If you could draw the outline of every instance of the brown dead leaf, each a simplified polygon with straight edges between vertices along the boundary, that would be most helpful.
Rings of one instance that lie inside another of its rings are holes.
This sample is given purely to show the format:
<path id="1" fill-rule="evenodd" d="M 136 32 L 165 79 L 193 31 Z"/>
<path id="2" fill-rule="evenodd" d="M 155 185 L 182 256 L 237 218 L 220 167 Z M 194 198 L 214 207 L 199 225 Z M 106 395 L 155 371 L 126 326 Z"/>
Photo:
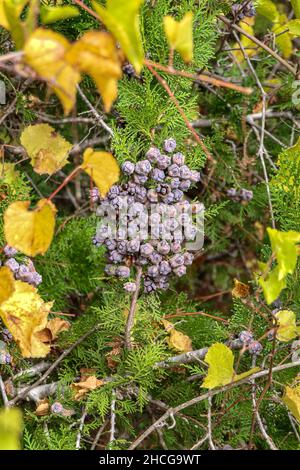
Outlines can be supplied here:
<path id="1" fill-rule="evenodd" d="M 35 414 L 38 416 L 45 416 L 49 414 L 50 408 L 49 400 L 46 398 L 38 402 L 37 407 L 35 411 Z"/>
<path id="2" fill-rule="evenodd" d="M 232 290 L 232 296 L 235 297 L 240 298 L 244 298 L 248 296 L 249 294 L 249 286 L 243 283 L 236 279 L 234 279 L 234 287 Z"/>
<path id="3" fill-rule="evenodd" d="M 97 379 L 96 376 L 90 376 L 84 381 L 82 381 L 78 383 L 75 383 L 71 386 L 75 389 L 76 393 L 74 398 L 78 401 L 82 399 L 89 391 L 94 390 L 98 388 L 104 384 L 105 383 L 101 380 Z"/>

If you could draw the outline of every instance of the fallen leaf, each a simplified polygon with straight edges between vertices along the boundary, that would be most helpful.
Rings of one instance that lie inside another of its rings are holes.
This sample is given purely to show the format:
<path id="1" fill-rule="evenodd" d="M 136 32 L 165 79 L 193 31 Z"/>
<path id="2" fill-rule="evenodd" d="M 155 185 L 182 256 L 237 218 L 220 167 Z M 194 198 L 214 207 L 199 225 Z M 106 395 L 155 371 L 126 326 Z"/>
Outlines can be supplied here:
<path id="1" fill-rule="evenodd" d="M 258 367 L 250 369 L 250 370 L 241 374 L 235 374 L 234 367 L 234 357 L 233 353 L 230 348 L 225 345 L 221 343 L 215 343 L 209 348 L 204 360 L 209 366 L 207 375 L 203 382 L 202 387 L 210 389 L 228 384 L 229 383 L 234 382 L 251 375 L 260 369 Z"/>
<path id="2" fill-rule="evenodd" d="M 144 0 L 127 0 L 125 3 L 124 0 L 106 0 L 106 8 L 94 1 L 92 3 L 93 7 L 106 27 L 114 36 L 119 43 L 125 55 L 132 64 L 137 72 L 138 73 L 141 71 L 144 57 L 142 39 L 139 24 L 139 9 Z"/>
<path id="3" fill-rule="evenodd" d="M 51 243 L 54 233 L 56 208 L 49 200 L 41 199 L 34 210 L 29 210 L 30 201 L 16 201 L 9 205 L 4 214 L 4 230 L 7 243 L 28 256 L 35 256 L 38 254 L 44 254 L 48 249 Z"/>
<path id="4" fill-rule="evenodd" d="M 248 285 L 243 283 L 236 279 L 234 279 L 234 287 L 232 290 L 232 296 L 239 298 L 244 298 L 248 296 L 249 294 L 249 287 Z"/>
<path id="5" fill-rule="evenodd" d="M 16 408 L 7 408 L 0 410 L 0 450 L 20 450 L 21 446 L 20 443 L 20 439 L 23 426 L 22 418 L 22 414 L 20 410 Z"/>
<path id="6" fill-rule="evenodd" d="M 41 79 L 45 80 L 57 95 L 63 106 L 66 115 L 68 114 L 74 106 L 76 98 L 76 87 L 80 80 L 80 73 L 71 65 L 66 61 L 65 56 L 67 52 L 72 46 L 63 35 L 50 30 L 38 28 L 30 35 L 24 46 L 24 62 L 28 65 L 38 74 Z"/>
<path id="7" fill-rule="evenodd" d="M 164 25 L 165 33 L 167 37 L 170 48 L 179 52 L 185 62 L 190 62 L 193 58 L 193 15 L 191 12 L 187 12 L 181 21 L 177 22 L 172 16 L 168 16 L 164 17 Z"/>
<path id="8" fill-rule="evenodd" d="M 26 127 L 22 133 L 20 140 L 22 145 L 25 149 L 31 159 L 31 163 L 35 171 L 39 174 L 52 174 L 61 169 L 68 161 L 68 153 L 72 147 L 72 144 L 68 142 L 60 135 L 49 124 L 37 124 Z"/>
<path id="9" fill-rule="evenodd" d="M 94 376 L 90 376 L 84 381 L 82 381 L 78 383 L 75 383 L 72 385 L 75 390 L 77 390 L 77 392 L 75 395 L 75 400 L 79 400 L 85 396 L 89 391 L 97 389 L 105 383 L 101 380 L 99 380 Z"/>
<path id="10" fill-rule="evenodd" d="M 116 98 L 118 93 L 117 84 L 122 75 L 121 65 L 116 47 L 115 42 L 110 34 L 103 32 L 91 31 L 84 34 L 72 47 L 66 55 L 66 60 L 74 67 L 82 72 L 90 75 L 94 80 L 97 86 L 99 92 L 103 100 L 105 111 L 109 111 L 113 102 Z"/>
<path id="11" fill-rule="evenodd" d="M 46 327 L 49 329 L 52 335 L 52 340 L 53 340 L 57 339 L 59 334 L 64 331 L 66 331 L 70 328 L 71 324 L 67 321 L 60 318 L 55 318 L 50 320 L 49 320 Z"/>
<path id="12" fill-rule="evenodd" d="M 46 398 L 38 402 L 35 412 L 36 415 L 39 416 L 43 416 L 48 415 L 50 411 L 50 407 L 49 400 Z"/>
<path id="13" fill-rule="evenodd" d="M 118 164 L 116 160 L 113 155 L 107 152 L 95 151 L 91 148 L 85 150 L 83 157 L 83 163 L 81 166 L 84 171 L 91 176 L 99 190 L 101 197 L 105 197 L 105 196 L 112 185 L 118 181 L 120 174 L 120 169 Z"/>
<path id="14" fill-rule="evenodd" d="M 293 387 L 286 386 L 284 395 L 282 399 L 283 401 L 287 406 L 294 417 L 299 423 L 300 421 L 300 385 L 297 386 L 292 388 Z"/>
<path id="15" fill-rule="evenodd" d="M 1 267 L 0 270 L 0 305 L 5 301 L 11 296 L 15 289 L 15 282 L 13 274 L 11 270 L 7 267 Z"/>
<path id="16" fill-rule="evenodd" d="M 296 316 L 294 312 L 290 310 L 281 310 L 275 314 L 276 319 L 279 326 L 276 333 L 276 336 L 279 341 L 287 342 L 297 337 L 300 333 L 300 327 L 297 327 L 296 322 Z"/>
<path id="17" fill-rule="evenodd" d="M 0 307 L 0 316 L 8 329 L 19 346 L 23 357 L 44 357 L 50 352 L 50 346 L 42 343 L 38 337 L 37 333 L 46 327 L 48 315 L 53 303 L 49 302 L 45 303 L 37 293 L 37 289 L 27 283 L 20 281 L 15 281 L 15 290 L 8 300 L 2 303 Z"/>

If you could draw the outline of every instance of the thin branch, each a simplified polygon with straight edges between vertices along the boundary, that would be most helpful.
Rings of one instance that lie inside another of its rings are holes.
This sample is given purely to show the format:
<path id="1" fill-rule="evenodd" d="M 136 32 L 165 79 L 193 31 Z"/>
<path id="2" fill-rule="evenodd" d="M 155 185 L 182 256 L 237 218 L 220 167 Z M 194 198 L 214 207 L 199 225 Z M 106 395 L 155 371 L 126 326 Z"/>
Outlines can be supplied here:
<path id="1" fill-rule="evenodd" d="M 133 349 L 132 348 L 132 340 L 131 336 L 132 330 L 134 323 L 134 318 L 136 310 L 137 301 L 140 289 L 141 280 L 142 274 L 142 269 L 139 265 L 137 268 L 136 282 L 135 280 L 136 285 L 136 289 L 132 297 L 129 314 L 128 314 L 126 326 L 125 331 L 125 348 L 129 350 Z"/>
<path id="2" fill-rule="evenodd" d="M 116 415 L 115 411 L 116 399 L 116 395 L 114 390 L 112 390 L 111 412 L 110 423 L 111 421 L 110 433 L 110 437 L 109 442 L 112 443 L 115 439 L 115 429 Z"/>
<path id="3" fill-rule="evenodd" d="M 168 410 L 137 438 L 130 446 L 127 450 L 132 450 L 139 446 L 156 428 L 168 419 L 171 415 L 175 415 L 180 411 L 184 409 L 194 405 L 218 394 L 237 387 L 243 384 L 247 383 L 253 379 L 263 378 L 269 375 L 269 369 L 265 369 L 254 374 L 253 375 L 240 380 L 212 390 L 194 398 L 175 407 Z M 300 366 L 300 361 L 296 361 L 298 362 L 293 362 L 274 367 L 273 369 L 273 373 L 292 368 Z"/>
<path id="4" fill-rule="evenodd" d="M 212 438 L 212 431 L 211 418 L 212 400 L 211 396 L 209 396 L 208 401 L 208 411 L 207 415 L 208 425 L 208 432 L 207 439 L 208 437 L 209 446 L 211 450 L 215 450 L 215 447 Z"/>
<path id="5" fill-rule="evenodd" d="M 12 406 L 16 404 L 20 400 L 25 398 L 29 392 L 45 381 L 48 376 L 52 373 L 65 357 L 66 357 L 80 344 L 88 337 L 100 328 L 101 324 L 97 324 L 89 330 L 83 335 L 74 343 L 61 354 L 56 360 L 38 380 L 30 386 L 22 390 L 18 395 L 8 402 L 8 406 Z"/>
<path id="6" fill-rule="evenodd" d="M 7 397 L 6 391 L 5 389 L 5 385 L 3 381 L 1 374 L 0 376 L 0 389 L 3 401 L 4 407 L 8 407 L 9 401 Z"/>
<path id="7" fill-rule="evenodd" d="M 87 415 L 87 410 L 86 405 L 83 409 L 82 416 L 81 416 L 79 428 L 76 440 L 76 450 L 79 450 L 80 448 L 81 438 L 82 432 L 84 425 L 85 420 Z"/>
<path id="8" fill-rule="evenodd" d="M 209 150 L 195 130 L 185 114 L 174 94 L 167 83 L 154 69 L 150 64 L 145 64 L 149 70 L 155 77 L 163 87 L 167 93 L 177 109 L 185 122 L 186 126 L 194 137 L 197 142 L 201 147 L 206 156 L 210 161 L 215 162 Z"/>
<path id="9" fill-rule="evenodd" d="M 240 86 L 231 82 L 226 81 L 220 77 L 212 77 L 208 75 L 202 74 L 195 74 L 179 70 L 173 69 L 175 68 L 169 66 L 167 67 L 149 60 L 144 60 L 144 64 L 148 67 L 149 65 L 156 69 L 172 75 L 190 79 L 196 81 L 208 83 L 214 86 L 219 87 L 231 89 L 246 95 L 249 95 L 253 93 L 253 89 L 252 88 Z"/>
<path id="10" fill-rule="evenodd" d="M 114 135 L 113 130 L 107 125 L 98 112 L 90 102 L 78 84 L 77 86 L 77 90 L 81 97 L 88 107 L 96 119 L 99 124 L 112 136 Z"/>
<path id="11" fill-rule="evenodd" d="M 261 92 L 262 96 L 262 111 L 261 128 L 261 132 L 260 143 L 258 152 L 261 162 L 263 170 L 266 187 L 272 227 L 275 228 L 275 221 L 272 202 L 268 175 L 264 158 L 264 147 L 265 149 L 264 142 L 265 133 L 266 113 L 266 102 L 267 94 L 264 89 L 258 77 L 249 57 L 245 51 L 244 47 L 235 31 L 232 32 L 239 45 L 246 61 L 252 73 Z"/>
<path id="12" fill-rule="evenodd" d="M 250 382 L 252 382 L 252 398 L 253 408 L 257 424 L 258 424 L 261 433 L 268 445 L 271 450 L 278 450 L 270 436 L 268 434 L 263 423 L 257 406 L 256 395 L 256 390 L 255 379 L 254 379 Z M 255 367 L 256 363 L 256 358 L 257 357 L 253 356 L 252 367 Z"/>
<path id="13" fill-rule="evenodd" d="M 222 15 L 219 15 L 218 18 L 230 28 L 234 29 L 236 31 L 245 36 L 252 41 L 265 50 L 271 55 L 287 69 L 295 76 L 296 76 L 297 72 L 293 67 L 278 54 L 254 36 L 253 36 L 247 32 L 237 25 L 232 23 L 232 22 Z"/>
<path id="14" fill-rule="evenodd" d="M 104 421 L 104 422 L 100 427 L 95 437 L 91 447 L 91 450 L 95 450 L 95 449 L 97 446 L 100 438 L 105 428 L 108 423 L 108 419 Z"/>

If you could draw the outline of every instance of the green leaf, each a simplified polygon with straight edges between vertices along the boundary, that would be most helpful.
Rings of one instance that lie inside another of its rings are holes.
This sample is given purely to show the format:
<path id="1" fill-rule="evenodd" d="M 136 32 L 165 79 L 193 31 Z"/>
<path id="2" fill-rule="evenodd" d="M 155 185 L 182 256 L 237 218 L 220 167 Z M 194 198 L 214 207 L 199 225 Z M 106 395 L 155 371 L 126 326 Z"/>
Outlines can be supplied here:
<path id="1" fill-rule="evenodd" d="M 291 0 L 291 2 L 296 18 L 299 18 L 300 20 L 300 1 L 298 0 Z"/>
<path id="2" fill-rule="evenodd" d="M 287 23 L 286 27 L 289 29 L 290 33 L 296 36 L 300 36 L 300 19 L 294 19 L 296 20 L 292 20 Z"/>
<path id="3" fill-rule="evenodd" d="M 0 450 L 20 450 L 20 436 L 22 429 L 22 415 L 20 411 L 16 408 L 8 408 L 0 410 Z"/>
<path id="4" fill-rule="evenodd" d="M 139 23 L 139 9 L 144 0 L 107 0 L 105 8 L 94 1 L 92 3 L 93 7 L 106 27 L 115 37 L 120 44 L 123 51 L 138 73 L 141 71 L 144 57 L 142 41 Z"/>
<path id="5" fill-rule="evenodd" d="M 258 13 L 263 16 L 270 20 L 273 23 L 278 21 L 279 15 L 276 5 L 270 0 L 259 0 L 256 7 L 257 13 Z"/>
<path id="6" fill-rule="evenodd" d="M 51 7 L 52 6 L 46 6 L 42 5 L 40 13 L 41 15 L 41 22 L 44 24 L 49 24 L 62 20 L 75 17 L 79 15 L 80 13 L 77 7 L 71 5 Z"/>
<path id="7" fill-rule="evenodd" d="M 259 368 L 254 368 L 248 371 L 241 374 L 235 374 L 234 367 L 233 368 L 234 361 L 234 357 L 233 353 L 230 348 L 221 343 L 215 343 L 209 348 L 207 353 L 205 357 L 205 361 L 209 366 L 208 373 L 202 385 L 202 387 L 210 389 L 228 384 L 229 383 L 237 381 L 251 375 L 259 370 Z"/>
<path id="8" fill-rule="evenodd" d="M 271 228 L 267 228 L 267 229 L 271 243 L 272 251 L 276 256 L 278 264 L 278 279 L 281 280 L 286 277 L 287 274 L 292 274 L 296 266 L 297 258 L 298 255 L 296 243 L 300 243 L 300 233 L 294 231 L 282 232 Z"/>
<path id="9" fill-rule="evenodd" d="M 267 276 L 265 280 L 263 276 L 259 278 L 258 283 L 262 287 L 265 299 L 268 304 L 270 304 L 275 301 L 278 297 L 280 293 L 286 286 L 286 278 L 279 279 L 279 269 L 277 265 Z"/>

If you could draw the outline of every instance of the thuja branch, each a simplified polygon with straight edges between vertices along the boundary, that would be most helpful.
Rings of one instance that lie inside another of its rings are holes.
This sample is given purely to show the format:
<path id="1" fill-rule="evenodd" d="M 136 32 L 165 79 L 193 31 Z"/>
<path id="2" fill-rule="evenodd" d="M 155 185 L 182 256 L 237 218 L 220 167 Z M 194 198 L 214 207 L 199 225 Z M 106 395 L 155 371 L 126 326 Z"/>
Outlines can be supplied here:
<path id="1" fill-rule="evenodd" d="M 149 60 L 145 60 L 144 63 L 147 67 L 149 65 L 154 68 L 169 74 L 186 78 L 196 81 L 208 83 L 217 87 L 221 87 L 231 89 L 246 95 L 249 95 L 253 93 L 253 89 L 249 87 L 245 87 L 223 80 L 222 78 L 212 77 L 208 75 L 200 74 L 195 74 L 175 69 L 169 66 L 167 67 Z"/>
<path id="2" fill-rule="evenodd" d="M 136 310 L 137 302 L 138 297 L 140 289 L 142 273 L 142 267 L 138 266 L 137 269 L 136 282 L 135 280 L 136 285 L 136 289 L 132 297 L 129 313 L 127 319 L 127 321 L 125 331 L 125 348 L 129 350 L 133 349 L 132 348 L 132 345 L 131 334 L 134 323 L 134 318 Z"/>
<path id="3" fill-rule="evenodd" d="M 200 145 L 206 156 L 210 161 L 214 162 L 214 159 L 211 154 L 207 147 L 195 130 L 185 114 L 174 94 L 167 83 L 155 70 L 149 63 L 145 65 L 149 70 L 160 83 L 163 87 L 181 115 L 186 125 L 186 126 L 194 137 L 198 144 Z"/>
<path id="4" fill-rule="evenodd" d="M 129 450 L 133 450 L 143 442 L 157 427 L 161 425 L 171 416 L 173 416 L 182 410 L 187 408 L 216 395 L 220 393 L 225 392 L 229 390 L 249 382 L 254 379 L 263 378 L 269 375 L 269 368 L 268 368 L 238 381 L 230 383 L 222 387 L 211 390 L 207 392 L 168 410 L 159 418 L 130 445 Z M 293 362 L 274 367 L 273 369 L 273 373 L 292 368 L 300 366 L 300 361 L 296 361 L 298 362 Z"/>

